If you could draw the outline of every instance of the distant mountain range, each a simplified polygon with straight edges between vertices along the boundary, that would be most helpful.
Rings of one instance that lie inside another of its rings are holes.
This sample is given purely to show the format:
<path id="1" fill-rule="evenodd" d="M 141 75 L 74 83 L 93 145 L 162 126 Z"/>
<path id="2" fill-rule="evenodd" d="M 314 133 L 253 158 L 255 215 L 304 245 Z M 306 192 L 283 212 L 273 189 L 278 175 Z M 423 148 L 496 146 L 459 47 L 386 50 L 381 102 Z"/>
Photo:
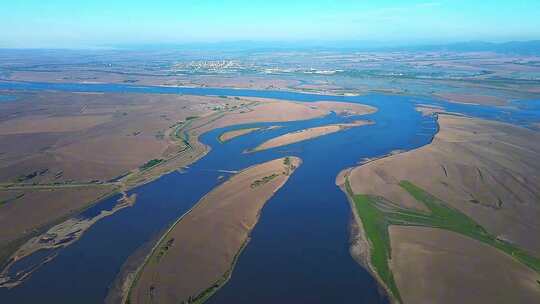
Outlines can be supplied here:
<path id="1" fill-rule="evenodd" d="M 540 55 L 540 40 L 535 40 L 533 41 L 515 41 L 500 43 L 495 43 L 479 41 L 473 41 L 439 45 L 431 45 L 421 46 L 405 47 L 404 50 L 421 51 L 441 51 L 464 52 L 486 52 L 509 53 L 521 54 Z"/>
<path id="2" fill-rule="evenodd" d="M 125 49 L 134 49 L 157 50 L 162 49 L 215 51 L 230 52 L 244 51 L 248 52 L 273 51 L 373 51 L 381 52 L 390 51 L 426 51 L 471 52 L 491 52 L 527 55 L 540 55 L 540 40 L 534 40 L 530 41 L 514 41 L 501 43 L 497 43 L 480 41 L 473 41 L 443 44 L 408 44 L 394 45 L 387 43 L 381 43 L 365 41 L 313 41 L 291 42 L 237 41 L 206 43 L 166 44 L 128 45 L 114 46 L 114 48 Z"/>
<path id="3" fill-rule="evenodd" d="M 82 51 L 96 52 L 126 50 L 157 52 L 164 51 L 177 51 L 218 53 L 259 52 L 302 51 L 337 51 L 348 52 L 352 51 L 363 52 L 395 52 L 399 51 L 422 52 L 490 52 L 525 55 L 540 55 L 540 40 L 520 41 L 514 41 L 499 43 L 480 41 L 473 41 L 442 44 L 394 44 L 381 42 L 365 41 L 344 40 L 340 41 L 298 41 L 294 42 L 278 41 L 232 41 L 205 43 L 162 43 L 140 44 L 102 45 L 92 48 L 72 49 L 18 49 L 0 48 L 1 53 L 24 50 L 28 52 L 45 50 L 57 52 L 64 52 L 68 50 L 78 53 Z"/>

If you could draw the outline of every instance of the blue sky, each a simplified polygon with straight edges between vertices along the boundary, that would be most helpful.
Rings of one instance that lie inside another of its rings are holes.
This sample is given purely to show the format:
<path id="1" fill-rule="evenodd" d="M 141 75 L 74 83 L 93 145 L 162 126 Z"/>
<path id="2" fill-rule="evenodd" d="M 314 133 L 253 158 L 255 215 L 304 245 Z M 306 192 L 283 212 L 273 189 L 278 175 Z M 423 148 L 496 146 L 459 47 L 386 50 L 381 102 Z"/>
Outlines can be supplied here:
<path id="1" fill-rule="evenodd" d="M 102 0 L 83 1 L 75 0 L 11 0 L 2 2 L 0 13 L 0 47 L 79 47 L 131 43 L 173 43 L 248 40 L 272 41 L 339 40 L 355 40 L 402 44 L 407 43 L 431 43 L 472 40 L 500 41 L 540 39 L 540 0 L 468 0 L 413 1 L 313 0 L 223 0 L 219 1 L 191 0 L 156 0 L 152 1 Z"/>

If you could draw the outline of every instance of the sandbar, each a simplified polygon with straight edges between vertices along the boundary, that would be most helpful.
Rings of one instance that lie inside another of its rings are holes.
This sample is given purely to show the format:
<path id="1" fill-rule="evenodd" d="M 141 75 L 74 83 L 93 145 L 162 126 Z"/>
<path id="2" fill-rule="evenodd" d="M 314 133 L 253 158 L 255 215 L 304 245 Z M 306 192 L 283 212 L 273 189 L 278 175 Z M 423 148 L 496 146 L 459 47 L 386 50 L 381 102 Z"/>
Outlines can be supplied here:
<path id="1" fill-rule="evenodd" d="M 179 303 L 187 300 L 196 302 L 207 298 L 227 281 L 239 253 L 249 239 L 249 234 L 257 222 L 263 206 L 286 182 L 295 169 L 301 164 L 301 159 L 294 157 L 284 157 L 250 167 L 235 175 L 202 198 L 193 209 L 183 216 L 160 241 L 145 263 L 129 293 L 130 303 Z"/>
<path id="2" fill-rule="evenodd" d="M 268 140 L 255 148 L 252 152 L 264 150 L 283 146 L 307 140 L 326 135 L 345 130 L 349 128 L 368 125 L 373 123 L 369 121 L 356 121 L 351 123 L 335 124 L 321 126 L 317 127 L 309 128 L 294 132 L 285 134 Z"/>
<path id="3" fill-rule="evenodd" d="M 238 137 L 257 131 L 263 129 L 261 128 L 244 128 L 242 129 L 235 130 L 229 131 L 227 131 L 221 134 L 218 138 L 219 141 L 223 143 L 235 138 Z"/>

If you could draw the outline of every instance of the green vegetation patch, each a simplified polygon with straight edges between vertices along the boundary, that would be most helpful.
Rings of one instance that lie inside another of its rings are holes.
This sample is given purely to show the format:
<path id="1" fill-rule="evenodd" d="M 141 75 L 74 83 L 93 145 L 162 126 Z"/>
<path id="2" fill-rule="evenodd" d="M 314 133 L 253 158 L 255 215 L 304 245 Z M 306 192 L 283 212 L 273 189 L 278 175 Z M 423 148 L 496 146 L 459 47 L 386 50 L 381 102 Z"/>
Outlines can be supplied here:
<path id="1" fill-rule="evenodd" d="M 285 175 L 289 175 L 291 172 L 292 171 L 296 169 L 296 166 L 293 164 L 292 163 L 290 158 L 286 156 L 283 162 L 283 163 L 285 167 L 285 171 L 282 173 Z"/>
<path id="2" fill-rule="evenodd" d="M 32 172 L 28 174 L 25 174 L 18 176 L 16 181 L 19 182 L 24 182 L 32 179 L 38 176 L 41 176 L 45 174 L 50 170 L 46 169 L 40 169 L 42 170 L 37 170 Z"/>
<path id="3" fill-rule="evenodd" d="M 159 140 L 163 140 L 165 138 L 165 134 L 164 131 L 161 130 L 159 131 L 155 134 L 155 138 Z"/>
<path id="4" fill-rule="evenodd" d="M 15 196 L 2 201 L 0 201 L 0 206 L 10 203 L 23 197 L 24 197 L 25 194 L 23 193 L 21 193 Z"/>
<path id="5" fill-rule="evenodd" d="M 440 200 L 430 194 L 419 187 L 407 181 L 401 181 L 400 186 L 409 192 L 415 199 L 424 203 L 430 210 L 432 214 L 431 218 L 433 218 L 432 227 L 444 229 L 459 233 L 490 245 L 510 255 L 517 260 L 540 274 L 540 259 L 529 254 L 517 246 L 507 241 L 500 239 L 486 231 L 485 229 L 470 218 L 456 209 L 449 207 Z"/>
<path id="6" fill-rule="evenodd" d="M 399 185 L 418 201 L 424 204 L 430 210 L 426 212 L 406 208 L 378 196 L 354 194 L 347 178 L 346 185 L 346 190 L 353 199 L 354 205 L 361 220 L 367 238 L 371 246 L 370 251 L 370 263 L 397 300 L 402 301 L 387 260 L 391 259 L 391 250 L 388 226 L 392 225 L 413 226 L 422 226 L 443 229 L 461 234 L 487 244 L 510 255 L 518 261 L 539 273 L 540 273 L 540 259 L 529 254 L 518 247 L 489 233 L 471 218 L 432 195 L 421 188 L 408 181 L 401 181 Z"/>
<path id="7" fill-rule="evenodd" d="M 156 255 L 156 261 L 159 262 L 159 261 L 168 251 L 172 246 L 174 243 L 174 238 L 170 238 L 166 243 L 159 247 L 159 250 Z"/>
<path id="8" fill-rule="evenodd" d="M 235 255 L 232 263 L 230 267 L 213 285 L 209 287 L 198 295 L 194 297 L 189 297 L 187 303 L 192 304 L 190 303 L 197 304 L 201 304 L 207 301 L 211 297 L 224 285 L 225 285 L 230 278 L 233 270 L 241 254 L 247 245 L 250 239 L 247 239 L 242 245 L 239 251 Z"/>
<path id="9" fill-rule="evenodd" d="M 139 167 L 141 171 L 142 170 L 146 170 L 155 166 L 164 161 L 163 159 L 152 159 L 141 166 Z"/>
<path id="10" fill-rule="evenodd" d="M 253 182 L 252 182 L 250 186 L 252 189 L 255 188 L 259 186 L 267 183 L 278 176 L 279 176 L 278 174 L 274 173 L 273 174 L 266 176 L 261 179 L 256 180 Z"/>
<path id="11" fill-rule="evenodd" d="M 391 257 L 390 246 L 390 240 L 388 230 L 389 222 L 386 217 L 384 212 L 377 207 L 376 198 L 368 195 L 355 195 L 347 178 L 346 185 L 346 189 L 348 193 L 353 199 L 354 205 L 361 220 L 364 232 L 370 244 L 370 263 L 380 278 L 388 288 L 394 297 L 400 301 L 401 299 L 399 292 L 395 283 L 393 275 L 389 267 L 388 261 Z"/>
<path id="12" fill-rule="evenodd" d="M 285 157 L 283 162 L 285 166 L 289 166 L 291 163 L 291 161 L 289 157 Z"/>

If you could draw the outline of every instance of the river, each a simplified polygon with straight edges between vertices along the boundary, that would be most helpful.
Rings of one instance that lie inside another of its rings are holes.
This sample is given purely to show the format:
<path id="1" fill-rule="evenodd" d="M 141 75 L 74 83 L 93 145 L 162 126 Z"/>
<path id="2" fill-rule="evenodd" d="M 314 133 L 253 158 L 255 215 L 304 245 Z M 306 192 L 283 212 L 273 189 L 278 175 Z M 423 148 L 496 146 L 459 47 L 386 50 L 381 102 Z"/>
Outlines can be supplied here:
<path id="1" fill-rule="evenodd" d="M 351 213 L 346 197 L 335 184 L 335 178 L 341 170 L 355 165 L 362 159 L 382 156 L 395 150 L 409 150 L 428 144 L 438 129 L 434 116 L 423 116 L 414 109 L 419 103 L 443 106 L 449 111 L 524 125 L 539 118 L 518 107 L 504 108 L 456 104 L 423 98 L 374 94 L 363 96 L 335 96 L 278 91 L 266 91 L 231 89 L 156 87 L 107 84 L 67 84 L 0 82 L 0 89 L 21 90 L 49 90 L 89 92 L 163 93 L 174 94 L 257 97 L 310 102 L 322 100 L 364 103 L 378 108 L 377 113 L 356 117 L 342 117 L 334 114 L 311 120 L 272 124 L 283 127 L 249 134 L 221 144 L 216 138 L 224 131 L 242 127 L 234 126 L 211 131 L 200 137 L 201 141 L 213 147 L 209 154 L 182 172 L 174 172 L 128 192 L 137 194 L 137 203 L 98 221 L 80 239 L 69 246 L 52 252 L 55 258 L 37 269 L 21 284 L 11 289 L 0 288 L 0 298 L 3 303 L 28 303 L 43 302 L 66 303 L 102 303 L 127 259 L 143 246 L 147 247 L 172 223 L 189 209 L 206 193 L 223 181 L 223 170 L 236 171 L 258 163 L 292 154 L 303 159 L 303 163 L 286 184 L 265 206 L 248 245 L 241 255 L 229 282 L 208 301 L 212 303 L 340 302 L 371 303 L 388 303 L 387 299 L 380 296 L 375 280 L 353 260 L 349 252 L 349 228 Z M 333 123 L 349 122 L 358 118 L 372 120 L 375 124 L 350 129 L 285 147 L 247 154 L 241 153 L 275 136 L 310 127 Z M 91 218 L 103 210 L 110 210 L 119 197 L 109 197 L 78 216 Z M 12 271 L 28 268 L 44 258 L 43 252 L 38 252 L 14 264 Z M 271 125 L 264 123 L 249 126 Z"/>

